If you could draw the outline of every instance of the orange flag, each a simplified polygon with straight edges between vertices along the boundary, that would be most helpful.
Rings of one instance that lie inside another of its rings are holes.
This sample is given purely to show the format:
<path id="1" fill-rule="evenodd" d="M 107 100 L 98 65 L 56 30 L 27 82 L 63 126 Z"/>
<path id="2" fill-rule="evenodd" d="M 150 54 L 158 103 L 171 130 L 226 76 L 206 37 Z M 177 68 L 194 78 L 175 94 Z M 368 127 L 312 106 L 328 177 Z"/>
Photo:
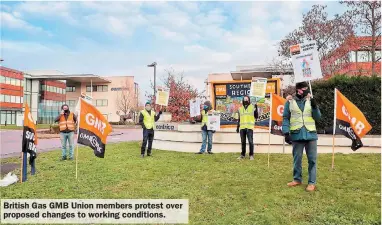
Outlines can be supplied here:
<path id="1" fill-rule="evenodd" d="M 335 104 L 335 134 L 342 134 L 344 135 L 353 141 L 352 146 L 352 150 L 356 150 L 363 146 L 361 139 L 363 137 L 373 128 L 369 123 L 366 118 L 360 110 L 341 93 L 335 88 L 335 97 L 336 95 Z"/>
<path id="2" fill-rule="evenodd" d="M 272 94 L 272 104 L 271 102 L 272 110 L 271 119 L 272 119 L 270 128 L 271 134 L 284 136 L 283 135 L 282 132 L 282 126 L 283 116 L 284 106 L 286 101 L 287 100 L 276 94 Z"/>
<path id="3" fill-rule="evenodd" d="M 37 143 L 37 137 L 36 126 L 30 112 L 30 109 L 27 103 L 25 103 L 24 122 L 23 134 L 22 145 L 22 152 L 28 152 L 30 155 L 30 161 L 31 165 L 34 159 L 35 159 L 37 155 L 37 151 L 36 147 Z"/>
<path id="4" fill-rule="evenodd" d="M 111 126 L 102 114 L 92 105 L 88 103 L 84 100 L 80 98 L 80 113 L 79 120 L 78 143 L 88 146 L 94 150 L 94 153 L 97 157 L 104 158 L 106 144 L 106 140 L 108 135 L 112 130 Z"/>

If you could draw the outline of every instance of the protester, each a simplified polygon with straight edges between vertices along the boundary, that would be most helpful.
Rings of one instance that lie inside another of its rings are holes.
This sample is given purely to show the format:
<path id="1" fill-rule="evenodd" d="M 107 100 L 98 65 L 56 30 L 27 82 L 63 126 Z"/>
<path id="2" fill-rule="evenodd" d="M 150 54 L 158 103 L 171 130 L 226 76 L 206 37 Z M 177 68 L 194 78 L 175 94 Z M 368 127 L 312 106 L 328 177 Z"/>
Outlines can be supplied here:
<path id="1" fill-rule="evenodd" d="M 239 109 L 239 113 L 237 114 L 239 115 L 238 120 L 236 132 L 238 133 L 240 132 L 241 141 L 242 149 L 241 156 L 237 159 L 244 159 L 246 154 L 246 138 L 248 139 L 249 147 L 249 154 L 250 160 L 254 160 L 254 153 L 253 132 L 255 124 L 255 119 L 259 118 L 258 117 L 258 109 L 257 104 L 253 105 L 250 101 L 250 97 L 248 96 L 244 96 L 242 105 Z"/>
<path id="2" fill-rule="evenodd" d="M 143 139 L 141 149 L 141 157 L 143 158 L 145 154 L 147 142 L 148 142 L 147 155 L 147 156 L 151 156 L 152 147 L 152 143 L 154 138 L 154 122 L 158 121 L 162 112 L 161 110 L 156 116 L 154 110 L 152 110 L 151 104 L 150 102 L 146 102 L 145 107 L 145 109 L 140 112 L 139 120 L 139 124 L 142 126 L 143 130 Z"/>
<path id="3" fill-rule="evenodd" d="M 212 151 L 212 140 L 214 131 L 210 130 L 207 129 L 208 115 L 213 113 L 214 111 L 212 108 L 211 102 L 210 101 L 206 101 L 204 104 L 201 114 L 202 118 L 201 131 L 202 129 L 202 143 L 200 151 L 195 154 L 204 154 L 206 148 L 207 142 L 207 138 L 208 140 L 208 145 L 207 150 L 208 154 L 213 154 Z"/>
<path id="4" fill-rule="evenodd" d="M 60 115 L 56 118 L 55 122 L 59 122 L 60 136 L 62 148 L 62 160 L 67 160 L 66 147 L 68 141 L 69 149 L 69 159 L 73 161 L 73 147 L 75 124 L 77 121 L 77 117 L 74 113 L 70 112 L 69 107 L 67 104 L 63 104 L 61 108 L 62 109 Z"/>
<path id="5" fill-rule="evenodd" d="M 298 186 L 302 184 L 302 158 L 304 147 L 306 152 L 308 160 L 308 171 L 309 175 L 308 184 L 305 191 L 313 192 L 316 188 L 317 141 L 318 139 L 315 122 L 320 119 L 321 114 L 315 99 L 311 97 L 310 91 L 306 82 L 296 83 L 296 96 L 293 98 L 292 96 L 288 96 L 285 105 L 283 115 L 283 123 L 282 130 L 285 137 L 285 142 L 293 145 L 293 174 L 294 180 L 286 185 L 290 187 Z"/>

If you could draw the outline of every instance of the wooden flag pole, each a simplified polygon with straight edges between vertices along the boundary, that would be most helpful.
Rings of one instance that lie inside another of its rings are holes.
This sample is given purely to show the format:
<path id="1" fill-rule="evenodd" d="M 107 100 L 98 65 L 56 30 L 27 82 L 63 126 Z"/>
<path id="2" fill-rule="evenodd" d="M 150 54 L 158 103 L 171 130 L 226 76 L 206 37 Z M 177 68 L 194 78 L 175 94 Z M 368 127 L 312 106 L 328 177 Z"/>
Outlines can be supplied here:
<path id="1" fill-rule="evenodd" d="M 272 117 L 272 110 L 273 112 L 272 107 L 273 97 L 271 93 L 270 97 L 271 96 L 270 112 L 269 127 L 269 131 L 268 146 L 268 169 L 270 165 L 270 147 L 271 133 Z"/>
<path id="2" fill-rule="evenodd" d="M 312 99 L 313 98 L 313 94 L 311 85 L 311 81 L 309 81 L 309 86 Z"/>
<path id="3" fill-rule="evenodd" d="M 335 87 L 334 92 L 334 100 L 335 98 L 334 105 L 334 113 L 333 130 L 333 138 L 332 143 L 333 141 L 332 145 L 333 143 L 332 150 L 332 171 L 334 168 L 334 156 L 335 142 L 335 138 L 336 122 L 336 116 L 337 100 L 337 90 Z"/>
<path id="4" fill-rule="evenodd" d="M 78 146 L 79 130 L 80 125 L 81 109 L 81 99 L 79 96 L 79 104 L 78 102 L 79 106 L 79 112 L 77 116 L 77 135 L 76 152 L 76 180 L 78 180 L 78 156 L 79 150 Z"/>
<path id="5" fill-rule="evenodd" d="M 20 173 L 20 183 L 24 182 L 23 181 L 23 158 L 24 152 L 21 152 L 21 158 Z"/>

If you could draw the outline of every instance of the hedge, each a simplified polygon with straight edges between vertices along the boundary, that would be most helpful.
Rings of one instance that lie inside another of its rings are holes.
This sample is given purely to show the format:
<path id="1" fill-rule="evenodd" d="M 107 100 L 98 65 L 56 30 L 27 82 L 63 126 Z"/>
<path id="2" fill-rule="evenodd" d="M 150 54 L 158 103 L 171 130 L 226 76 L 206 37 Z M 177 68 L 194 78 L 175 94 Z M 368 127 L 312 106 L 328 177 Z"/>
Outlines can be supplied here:
<path id="1" fill-rule="evenodd" d="M 333 124 L 334 98 L 334 88 L 336 88 L 354 104 L 361 110 L 373 128 L 368 134 L 381 135 L 381 77 L 373 76 L 374 77 L 356 76 L 351 77 L 344 75 L 337 75 L 327 80 L 323 80 L 312 82 L 313 95 L 319 105 L 322 116 L 321 120 L 316 121 L 317 129 L 318 133 L 331 133 Z M 284 91 L 285 94 L 291 92 L 291 89 Z"/>

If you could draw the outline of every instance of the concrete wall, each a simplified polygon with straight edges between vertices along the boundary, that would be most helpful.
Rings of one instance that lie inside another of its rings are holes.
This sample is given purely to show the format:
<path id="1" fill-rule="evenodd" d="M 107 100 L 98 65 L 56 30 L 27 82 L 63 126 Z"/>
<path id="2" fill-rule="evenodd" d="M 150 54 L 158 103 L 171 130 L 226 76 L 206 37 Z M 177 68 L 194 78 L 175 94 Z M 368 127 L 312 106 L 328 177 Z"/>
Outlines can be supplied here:
<path id="1" fill-rule="evenodd" d="M 93 99 L 92 104 L 96 106 L 96 100 L 104 99 L 108 100 L 107 106 L 97 106 L 101 113 L 108 117 L 109 122 L 117 122 L 120 120 L 120 116 L 116 114 L 118 110 L 120 115 L 124 114 L 118 106 L 118 99 L 121 95 L 126 94 L 126 91 L 120 90 L 116 92 L 114 88 L 128 87 L 133 93 L 129 95 L 132 99 L 131 100 L 131 105 L 136 106 L 137 99 L 134 94 L 134 77 L 130 76 L 108 77 L 104 77 L 112 82 L 110 83 L 93 83 L 92 82 L 93 86 L 100 85 L 107 85 L 108 87 L 107 92 L 86 92 L 86 86 L 90 86 L 91 82 L 75 83 L 68 83 L 67 86 L 76 86 L 76 92 L 66 92 L 66 100 L 74 100 L 77 102 L 82 92 L 87 94 L 88 96 L 92 96 Z"/>

